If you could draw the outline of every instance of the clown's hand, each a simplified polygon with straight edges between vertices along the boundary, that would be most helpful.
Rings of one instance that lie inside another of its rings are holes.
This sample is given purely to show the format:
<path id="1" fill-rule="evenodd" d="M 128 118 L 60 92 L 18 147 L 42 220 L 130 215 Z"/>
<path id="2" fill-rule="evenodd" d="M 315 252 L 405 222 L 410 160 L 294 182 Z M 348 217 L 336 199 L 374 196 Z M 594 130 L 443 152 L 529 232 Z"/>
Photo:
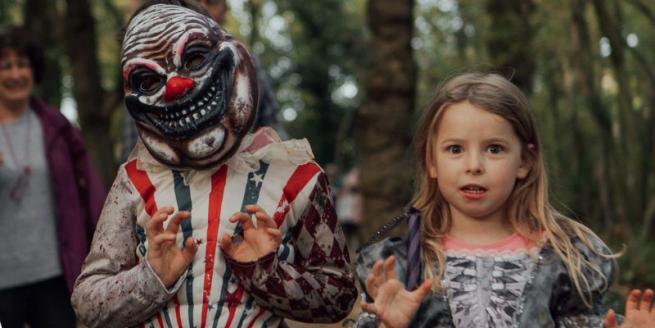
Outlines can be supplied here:
<path id="1" fill-rule="evenodd" d="M 240 222 L 243 230 L 243 237 L 223 235 L 221 242 L 221 247 L 227 256 L 238 262 L 244 263 L 256 261 L 261 258 L 277 250 L 281 242 L 281 233 L 273 219 L 258 205 L 249 205 L 244 208 L 246 212 L 236 212 L 229 220 L 233 223 Z M 251 216 L 253 213 L 256 219 L 256 224 L 253 223 Z"/>
<path id="2" fill-rule="evenodd" d="M 616 315 L 613 310 L 609 310 L 605 318 L 605 327 L 612 328 L 646 328 L 655 327 L 655 311 L 653 299 L 655 294 L 652 289 L 647 289 L 643 294 L 643 299 L 641 290 L 636 289 L 631 291 L 626 301 L 624 322 L 619 327 L 616 322 Z"/>
<path id="3" fill-rule="evenodd" d="M 190 217 L 190 213 L 186 211 L 181 211 L 172 216 L 165 230 L 163 224 L 175 210 L 171 207 L 161 207 L 146 224 L 146 234 L 149 241 L 149 247 L 147 255 L 148 262 L 153 270 L 167 288 L 172 286 L 186 270 L 191 263 L 197 249 L 196 244 L 192 237 L 187 238 L 184 243 L 184 247 L 180 249 L 176 244 L 176 236 L 182 221 Z"/>
<path id="4" fill-rule="evenodd" d="M 424 281 L 417 289 L 411 292 L 405 289 L 402 283 L 396 278 L 395 267 L 395 257 L 391 256 L 384 261 L 380 260 L 375 263 L 370 274 L 366 280 L 365 287 L 368 294 L 374 299 L 374 303 L 361 302 L 362 310 L 376 315 L 378 319 L 384 323 L 385 327 L 394 328 L 408 327 L 422 301 L 431 292 L 431 284 L 429 280 Z"/>

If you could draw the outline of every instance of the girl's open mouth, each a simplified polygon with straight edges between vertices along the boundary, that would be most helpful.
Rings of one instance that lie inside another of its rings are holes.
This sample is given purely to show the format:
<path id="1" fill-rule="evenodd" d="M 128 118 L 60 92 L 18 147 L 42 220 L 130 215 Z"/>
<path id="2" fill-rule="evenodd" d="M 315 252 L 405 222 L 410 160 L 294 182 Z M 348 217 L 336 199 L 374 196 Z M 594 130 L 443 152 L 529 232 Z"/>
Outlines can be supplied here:
<path id="1" fill-rule="evenodd" d="M 465 187 L 460 188 L 460 192 L 466 199 L 471 200 L 477 200 L 483 198 L 486 194 L 487 190 L 486 188 L 479 185 L 470 184 L 468 185 L 463 186 Z"/>

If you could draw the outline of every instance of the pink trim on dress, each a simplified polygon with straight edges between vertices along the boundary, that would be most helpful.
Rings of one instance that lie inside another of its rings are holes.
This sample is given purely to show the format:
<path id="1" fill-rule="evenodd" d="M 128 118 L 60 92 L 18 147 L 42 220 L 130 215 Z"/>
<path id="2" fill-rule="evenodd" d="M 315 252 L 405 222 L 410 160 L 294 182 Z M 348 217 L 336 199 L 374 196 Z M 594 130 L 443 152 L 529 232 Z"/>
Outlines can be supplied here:
<path id="1" fill-rule="evenodd" d="M 522 237 L 517 233 L 513 233 L 513 234 L 499 241 L 491 243 L 481 244 L 475 244 L 455 239 L 450 235 L 446 235 L 443 244 L 444 250 L 448 251 L 452 250 L 456 251 L 463 250 L 479 250 L 500 252 L 522 250 L 529 248 L 528 240 Z"/>

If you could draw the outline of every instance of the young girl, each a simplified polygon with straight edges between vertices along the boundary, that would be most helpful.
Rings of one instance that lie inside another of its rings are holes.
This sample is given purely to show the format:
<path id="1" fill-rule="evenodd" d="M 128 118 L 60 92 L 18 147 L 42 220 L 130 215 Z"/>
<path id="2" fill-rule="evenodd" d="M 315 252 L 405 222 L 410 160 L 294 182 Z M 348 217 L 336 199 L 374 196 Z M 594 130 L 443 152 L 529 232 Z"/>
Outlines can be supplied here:
<path id="1" fill-rule="evenodd" d="M 417 130 L 416 147 L 420 186 L 408 211 L 409 231 L 407 240 L 387 239 L 364 248 L 359 254 L 356 271 L 366 290 L 363 315 L 357 320 L 360 327 L 374 325 L 380 320 L 388 327 L 595 327 L 603 325 L 602 300 L 611 280 L 614 255 L 591 230 L 556 211 L 549 203 L 547 182 L 541 146 L 526 98 L 517 87 L 501 76 L 494 74 L 470 73 L 451 78 L 442 85 Z M 650 311 L 653 291 L 647 290 L 639 311 L 640 296 L 636 290 L 628 300 L 628 310 L 625 324 L 643 319 L 645 327 L 655 322 L 655 312 Z M 615 327 L 615 316 L 612 311 L 605 323 Z"/>

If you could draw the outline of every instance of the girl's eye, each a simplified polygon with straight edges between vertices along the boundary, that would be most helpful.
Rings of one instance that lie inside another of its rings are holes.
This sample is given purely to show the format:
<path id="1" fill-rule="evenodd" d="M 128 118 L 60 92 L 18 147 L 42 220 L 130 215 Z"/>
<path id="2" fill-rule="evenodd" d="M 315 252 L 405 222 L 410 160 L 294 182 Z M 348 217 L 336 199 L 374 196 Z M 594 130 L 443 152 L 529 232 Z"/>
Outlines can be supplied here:
<path id="1" fill-rule="evenodd" d="M 183 65 L 185 69 L 193 71 L 193 70 L 197 70 L 203 67 L 208 56 L 210 52 L 209 48 L 204 45 L 192 45 L 185 50 L 183 57 Z"/>
<path id="2" fill-rule="evenodd" d="M 138 68 L 130 73 L 129 78 L 129 84 L 132 89 L 140 93 L 145 94 L 152 94 L 159 90 L 165 83 L 165 78 L 149 69 L 145 68 Z"/>
<path id="3" fill-rule="evenodd" d="M 447 147 L 446 148 L 446 149 L 449 153 L 454 154 L 458 154 L 462 152 L 463 150 L 463 148 L 459 145 L 451 145 Z"/>
<path id="4" fill-rule="evenodd" d="M 500 145 L 494 144 L 487 147 L 488 151 L 493 154 L 497 154 L 501 153 L 504 149 L 504 147 Z"/>

